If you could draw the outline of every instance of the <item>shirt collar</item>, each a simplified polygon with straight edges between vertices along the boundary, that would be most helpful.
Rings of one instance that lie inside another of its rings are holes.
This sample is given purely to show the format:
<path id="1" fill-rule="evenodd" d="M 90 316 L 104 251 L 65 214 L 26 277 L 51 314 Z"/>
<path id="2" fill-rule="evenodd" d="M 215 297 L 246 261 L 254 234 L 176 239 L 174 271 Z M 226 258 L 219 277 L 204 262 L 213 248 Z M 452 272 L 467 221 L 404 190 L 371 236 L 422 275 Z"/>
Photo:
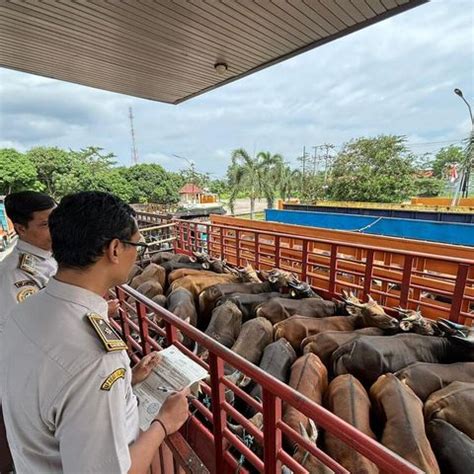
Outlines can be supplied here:
<path id="1" fill-rule="evenodd" d="M 81 287 L 61 282 L 53 277 L 49 281 L 44 291 L 54 297 L 80 305 L 93 312 L 97 313 L 103 317 L 107 317 L 107 304 L 106 300 L 97 294 L 91 291 Z"/>
<path id="2" fill-rule="evenodd" d="M 20 239 L 19 239 L 17 243 L 17 247 L 18 251 L 23 252 L 24 252 L 37 256 L 44 259 L 48 259 L 52 257 L 52 253 L 51 251 L 47 251 L 33 245 Z"/>

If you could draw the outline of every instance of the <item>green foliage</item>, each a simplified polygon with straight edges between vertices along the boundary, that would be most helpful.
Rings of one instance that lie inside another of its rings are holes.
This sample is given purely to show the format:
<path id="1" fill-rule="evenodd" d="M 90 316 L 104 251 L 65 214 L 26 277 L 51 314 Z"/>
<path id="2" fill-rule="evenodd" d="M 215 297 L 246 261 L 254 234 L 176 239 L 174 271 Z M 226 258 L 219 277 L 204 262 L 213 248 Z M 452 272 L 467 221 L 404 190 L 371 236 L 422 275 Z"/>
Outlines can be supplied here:
<path id="1" fill-rule="evenodd" d="M 434 160 L 430 163 L 433 170 L 433 173 L 436 178 L 445 178 L 449 170 L 449 165 L 456 163 L 461 163 L 464 158 L 464 152 L 461 146 L 457 146 L 452 145 L 448 147 L 441 148 L 435 156 Z"/>
<path id="2" fill-rule="evenodd" d="M 400 136 L 382 135 L 375 138 L 362 138 L 346 143 L 341 151 L 335 158 L 330 178 L 330 195 L 334 200 L 377 202 L 399 202 L 409 197 L 411 192 L 414 171 L 413 164 L 414 158 L 405 145 L 405 138 Z"/>
<path id="3" fill-rule="evenodd" d="M 441 179 L 430 177 L 424 177 L 420 178 L 417 178 L 414 183 L 414 195 L 422 197 L 435 197 L 439 195 L 443 191 L 445 187 L 445 182 Z"/>
<path id="4" fill-rule="evenodd" d="M 19 152 L 11 148 L 0 149 L 0 194 L 7 194 L 27 189 L 41 190 L 41 186 L 37 179 L 37 172 L 34 165 L 25 154 Z"/>
<path id="5" fill-rule="evenodd" d="M 182 179 L 179 174 L 166 172 L 164 168 L 157 164 L 140 164 L 127 168 L 123 168 L 121 171 L 122 176 L 132 185 L 133 193 L 130 201 L 143 203 L 150 202 L 162 204 L 173 204 L 179 202 L 179 189 L 182 184 Z"/>

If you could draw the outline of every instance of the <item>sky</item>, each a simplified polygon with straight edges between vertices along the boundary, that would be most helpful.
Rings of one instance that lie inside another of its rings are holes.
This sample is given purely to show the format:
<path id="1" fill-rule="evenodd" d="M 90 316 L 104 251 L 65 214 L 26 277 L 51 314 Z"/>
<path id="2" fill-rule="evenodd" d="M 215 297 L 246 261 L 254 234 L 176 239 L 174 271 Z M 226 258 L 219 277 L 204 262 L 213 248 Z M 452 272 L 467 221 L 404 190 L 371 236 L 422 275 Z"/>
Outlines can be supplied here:
<path id="1" fill-rule="evenodd" d="M 0 147 L 13 147 L 23 152 L 36 145 L 77 149 L 93 145 L 115 154 L 119 164 L 131 165 L 131 142 L 128 107 L 133 106 L 139 162 L 160 164 L 172 171 L 185 168 L 188 164 L 172 155 L 184 156 L 195 162 L 198 170 L 219 178 L 225 174 L 233 150 L 242 147 L 252 154 L 261 151 L 282 154 L 287 162 L 296 167 L 304 145 L 309 153 L 315 145 L 330 143 L 339 147 L 349 139 L 387 134 L 405 135 L 413 151 L 419 154 L 434 152 L 451 143 L 458 144 L 469 134 L 470 122 L 467 106 L 452 91 L 459 87 L 474 107 L 474 0 L 435 0 L 403 13 L 176 106 L 145 100 L 0 68 Z"/>

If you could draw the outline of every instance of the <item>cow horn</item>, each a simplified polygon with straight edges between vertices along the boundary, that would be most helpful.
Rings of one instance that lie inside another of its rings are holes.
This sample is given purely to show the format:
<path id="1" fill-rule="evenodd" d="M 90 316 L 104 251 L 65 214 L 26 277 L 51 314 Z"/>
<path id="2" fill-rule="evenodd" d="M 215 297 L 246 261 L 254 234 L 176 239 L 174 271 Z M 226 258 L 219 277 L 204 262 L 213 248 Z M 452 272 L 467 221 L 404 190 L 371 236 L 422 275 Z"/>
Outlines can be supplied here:
<path id="1" fill-rule="evenodd" d="M 228 421 L 227 420 L 227 425 L 231 431 L 241 437 L 243 436 L 243 434 L 244 428 L 240 424 L 238 425 L 232 424 Z"/>
<path id="2" fill-rule="evenodd" d="M 317 440 L 318 436 L 318 431 L 316 425 L 312 419 L 309 419 L 309 429 L 310 431 L 309 436 L 311 441 L 315 444 Z"/>
<path id="3" fill-rule="evenodd" d="M 253 380 L 249 377 L 243 374 L 242 373 L 242 377 L 240 380 L 237 385 L 241 388 L 243 387 L 247 387 L 252 381 Z"/>
<path id="4" fill-rule="evenodd" d="M 368 297 L 368 301 L 369 303 L 373 303 L 377 304 L 377 301 L 373 299 L 371 295 L 369 294 L 366 296 Z"/>
<path id="5" fill-rule="evenodd" d="M 349 296 L 348 292 L 344 289 L 342 290 L 342 294 L 344 298 L 344 299 L 348 299 L 349 297 Z"/>
<path id="6" fill-rule="evenodd" d="M 310 439 L 308 435 L 308 433 L 302 422 L 299 422 L 300 431 L 302 436 L 305 440 L 310 441 Z"/>
<path id="7" fill-rule="evenodd" d="M 203 269 L 208 270 L 210 269 L 210 262 L 206 261 L 205 263 L 204 261 L 201 265 Z"/>

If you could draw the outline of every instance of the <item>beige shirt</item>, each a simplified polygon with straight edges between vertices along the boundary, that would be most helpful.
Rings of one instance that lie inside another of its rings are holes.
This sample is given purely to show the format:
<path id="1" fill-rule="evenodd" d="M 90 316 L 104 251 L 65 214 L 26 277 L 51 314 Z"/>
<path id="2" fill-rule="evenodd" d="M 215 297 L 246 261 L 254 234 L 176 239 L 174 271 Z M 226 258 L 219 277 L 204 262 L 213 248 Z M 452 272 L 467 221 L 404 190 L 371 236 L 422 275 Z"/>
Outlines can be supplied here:
<path id="1" fill-rule="evenodd" d="M 8 315 L 18 302 L 22 302 L 30 296 L 45 287 L 50 278 L 56 274 L 57 268 L 57 264 L 53 257 L 51 252 L 39 248 L 19 239 L 12 251 L 0 264 L 0 333 Z"/>
<path id="2" fill-rule="evenodd" d="M 103 298 L 85 289 L 59 282 L 53 278 L 44 290 L 16 306 L 5 325 L 1 350 L 4 374 L 1 378 L 3 408 L 8 440 L 17 473 L 127 473 L 131 464 L 129 446 L 139 434 L 137 401 L 132 391 L 130 361 L 125 350 L 108 352 L 85 315 L 93 311 L 106 319 L 107 305 Z"/>

